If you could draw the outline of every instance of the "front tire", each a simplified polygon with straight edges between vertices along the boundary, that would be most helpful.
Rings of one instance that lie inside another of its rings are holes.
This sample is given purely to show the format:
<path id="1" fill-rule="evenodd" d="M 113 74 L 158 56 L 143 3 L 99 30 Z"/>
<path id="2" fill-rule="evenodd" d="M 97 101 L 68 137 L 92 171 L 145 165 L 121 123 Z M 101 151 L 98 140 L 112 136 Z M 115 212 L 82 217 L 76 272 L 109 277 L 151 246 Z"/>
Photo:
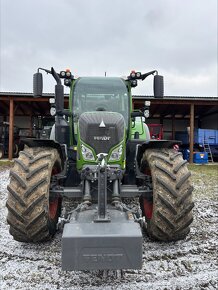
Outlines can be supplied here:
<path id="1" fill-rule="evenodd" d="M 0 144 L 0 159 L 3 158 L 4 154 L 4 149 L 3 145 Z"/>
<path id="2" fill-rule="evenodd" d="M 20 154 L 19 158 L 15 160 L 14 166 L 10 173 L 10 183 L 8 186 L 8 199 L 6 204 L 8 211 L 7 221 L 10 226 L 10 233 L 14 238 L 15 240 L 23 242 L 39 242 L 49 240 L 55 233 L 59 215 L 61 208 L 61 198 L 57 196 L 52 198 L 49 193 L 50 183 L 51 176 L 61 172 L 61 161 L 57 150 L 52 148 L 25 148 Z"/>
<path id="3" fill-rule="evenodd" d="M 182 154 L 172 149 L 149 149 L 144 153 L 143 160 L 143 168 L 147 166 L 147 172 L 150 172 L 152 180 L 153 192 L 153 196 L 151 200 L 141 197 L 140 202 L 143 215 L 145 215 L 147 223 L 147 231 L 149 236 L 153 239 L 163 241 L 174 241 L 184 239 L 190 230 L 189 227 L 193 220 L 192 211 L 194 204 L 192 201 L 192 194 L 193 188 L 190 183 L 190 173 L 186 165 L 187 161 L 183 160 Z"/>

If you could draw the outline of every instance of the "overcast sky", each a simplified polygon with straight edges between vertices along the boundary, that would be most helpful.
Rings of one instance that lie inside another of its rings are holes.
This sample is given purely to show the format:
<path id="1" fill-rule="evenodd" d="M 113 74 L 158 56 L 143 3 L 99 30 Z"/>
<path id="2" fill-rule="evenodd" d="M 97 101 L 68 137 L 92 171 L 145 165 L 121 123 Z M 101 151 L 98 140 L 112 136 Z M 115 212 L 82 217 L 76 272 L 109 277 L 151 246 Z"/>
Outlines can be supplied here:
<path id="1" fill-rule="evenodd" d="M 99 0 L 0 0 L 1 21 L 0 25 L 1 35 L 0 52 L 1 56 L 0 69 L 0 91 L 32 92 L 32 75 L 38 67 L 50 68 L 52 66 L 58 71 L 69 68 L 75 76 L 103 76 L 106 70 L 108 76 L 125 76 L 133 69 L 144 72 L 156 69 L 165 77 L 165 95 L 217 96 L 217 0 Z M 152 94 L 152 76 L 140 84 L 132 93 L 138 94 Z M 44 75 L 44 92 L 54 92 L 52 77 Z"/>

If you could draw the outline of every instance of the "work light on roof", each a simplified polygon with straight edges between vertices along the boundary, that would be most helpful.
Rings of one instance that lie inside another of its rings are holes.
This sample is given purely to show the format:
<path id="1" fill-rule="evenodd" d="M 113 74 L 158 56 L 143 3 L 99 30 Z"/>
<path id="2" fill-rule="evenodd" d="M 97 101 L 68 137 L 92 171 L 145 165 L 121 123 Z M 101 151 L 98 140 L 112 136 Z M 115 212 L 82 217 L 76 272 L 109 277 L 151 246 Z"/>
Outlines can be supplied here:
<path id="1" fill-rule="evenodd" d="M 70 77 L 69 78 L 71 77 L 71 72 L 70 71 L 66 71 L 66 77 Z"/>
<path id="2" fill-rule="evenodd" d="M 64 81 L 64 85 L 67 86 L 71 86 L 71 79 L 65 79 Z"/>
<path id="3" fill-rule="evenodd" d="M 131 79 L 132 78 L 135 78 L 136 76 L 135 70 L 134 72 L 133 70 L 130 74 Z"/>
<path id="4" fill-rule="evenodd" d="M 137 85 L 137 80 L 135 79 L 133 80 L 131 80 L 131 87 L 136 87 Z"/>
<path id="5" fill-rule="evenodd" d="M 66 77 L 66 72 L 65 71 L 61 71 L 60 74 L 60 75 L 62 78 Z"/>

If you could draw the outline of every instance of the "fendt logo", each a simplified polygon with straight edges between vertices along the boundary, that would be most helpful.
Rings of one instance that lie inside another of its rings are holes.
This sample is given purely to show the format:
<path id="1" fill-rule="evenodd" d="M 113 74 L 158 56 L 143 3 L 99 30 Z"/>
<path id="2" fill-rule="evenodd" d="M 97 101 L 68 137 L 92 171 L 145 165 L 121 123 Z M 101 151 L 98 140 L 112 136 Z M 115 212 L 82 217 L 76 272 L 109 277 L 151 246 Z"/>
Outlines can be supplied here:
<path id="1" fill-rule="evenodd" d="M 111 137 L 109 136 L 94 136 L 94 140 L 101 141 L 109 141 Z"/>
<path id="2" fill-rule="evenodd" d="M 83 254 L 82 257 L 86 262 L 99 263 L 113 263 L 122 260 L 124 258 L 124 254 L 122 253 L 101 253 L 97 254 Z"/>

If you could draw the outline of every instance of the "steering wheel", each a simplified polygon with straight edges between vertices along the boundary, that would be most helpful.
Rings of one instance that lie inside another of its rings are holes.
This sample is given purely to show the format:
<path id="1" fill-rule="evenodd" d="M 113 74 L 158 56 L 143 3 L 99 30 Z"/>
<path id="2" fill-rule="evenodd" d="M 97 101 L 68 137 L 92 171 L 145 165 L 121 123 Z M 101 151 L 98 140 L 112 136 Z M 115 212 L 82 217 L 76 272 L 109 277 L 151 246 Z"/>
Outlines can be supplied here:
<path id="1" fill-rule="evenodd" d="M 101 103 L 96 107 L 96 111 L 107 111 L 108 109 L 108 108 L 107 104 Z"/>
<path id="2" fill-rule="evenodd" d="M 98 107 L 97 106 L 96 111 L 105 111 L 107 110 L 103 107 Z"/>

